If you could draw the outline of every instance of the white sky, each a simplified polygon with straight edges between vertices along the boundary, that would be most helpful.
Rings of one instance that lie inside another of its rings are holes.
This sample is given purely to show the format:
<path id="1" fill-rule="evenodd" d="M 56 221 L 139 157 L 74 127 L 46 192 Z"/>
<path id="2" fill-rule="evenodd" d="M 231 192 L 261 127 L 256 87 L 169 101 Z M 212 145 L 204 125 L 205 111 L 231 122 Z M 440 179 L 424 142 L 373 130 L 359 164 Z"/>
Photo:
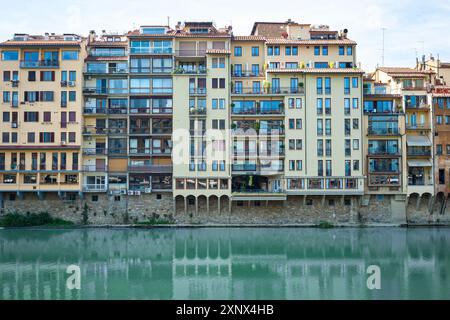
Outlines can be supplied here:
<path id="1" fill-rule="evenodd" d="M 435 56 L 440 55 L 441 60 L 450 62 L 450 0 L 363 0 L 357 1 L 307 0 L 260 0 L 256 1 L 236 0 L 173 0 L 167 1 L 141 0 L 1 0 L 3 14 L 0 20 L 0 41 L 10 39 L 14 33 L 23 33 L 42 34 L 46 32 L 88 34 L 89 30 L 128 31 L 141 25 L 166 24 L 169 15 L 172 28 L 178 21 L 213 21 L 220 27 L 232 24 L 235 35 L 249 35 L 254 21 L 284 21 L 290 18 L 296 22 L 316 24 L 326 24 L 335 30 L 349 29 L 349 37 L 358 42 L 358 59 L 366 70 L 370 71 L 381 63 L 382 49 L 382 28 L 386 28 L 385 39 L 385 66 L 414 66 L 416 57 L 431 53 Z"/>

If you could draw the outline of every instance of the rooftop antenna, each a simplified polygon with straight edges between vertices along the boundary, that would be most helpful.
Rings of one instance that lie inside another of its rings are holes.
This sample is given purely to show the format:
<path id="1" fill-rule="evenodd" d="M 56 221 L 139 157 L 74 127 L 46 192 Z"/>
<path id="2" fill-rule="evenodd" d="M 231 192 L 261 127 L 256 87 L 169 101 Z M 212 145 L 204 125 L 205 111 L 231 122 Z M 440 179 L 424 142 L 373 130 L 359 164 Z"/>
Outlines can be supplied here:
<path id="1" fill-rule="evenodd" d="M 167 16 L 167 26 L 170 27 L 170 18 L 171 17 Z"/>
<path id="2" fill-rule="evenodd" d="M 384 68 L 385 64 L 385 33 L 386 29 L 384 26 L 382 29 L 382 65 Z"/>

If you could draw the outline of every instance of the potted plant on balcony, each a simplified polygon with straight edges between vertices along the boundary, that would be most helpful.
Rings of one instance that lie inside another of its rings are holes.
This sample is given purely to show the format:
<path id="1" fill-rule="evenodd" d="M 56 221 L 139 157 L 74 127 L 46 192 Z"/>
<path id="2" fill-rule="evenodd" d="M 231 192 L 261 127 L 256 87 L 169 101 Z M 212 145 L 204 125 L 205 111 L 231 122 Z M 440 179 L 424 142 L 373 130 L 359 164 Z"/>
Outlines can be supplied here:
<path id="1" fill-rule="evenodd" d="M 268 93 L 269 93 L 271 85 L 272 84 L 268 81 L 264 81 L 263 86 L 265 92 Z"/>
<path id="2" fill-rule="evenodd" d="M 231 125 L 231 129 L 234 130 L 236 130 L 237 126 L 236 123 L 232 123 Z"/>
<path id="3" fill-rule="evenodd" d="M 260 124 L 259 122 L 255 122 L 253 126 L 254 129 L 258 134 L 260 130 Z"/>

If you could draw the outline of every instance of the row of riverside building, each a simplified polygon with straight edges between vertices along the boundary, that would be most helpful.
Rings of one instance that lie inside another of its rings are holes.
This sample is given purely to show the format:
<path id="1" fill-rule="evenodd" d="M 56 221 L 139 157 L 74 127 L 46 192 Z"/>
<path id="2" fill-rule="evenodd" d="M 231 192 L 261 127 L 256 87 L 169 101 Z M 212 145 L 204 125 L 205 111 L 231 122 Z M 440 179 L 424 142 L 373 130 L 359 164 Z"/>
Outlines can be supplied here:
<path id="1" fill-rule="evenodd" d="M 1 135 L 0 150 L 0 201 L 2 213 L 47 211 L 75 220 L 88 211 L 94 224 L 168 217 L 184 223 L 201 216 L 201 222 L 231 222 L 230 217 L 239 217 L 234 222 L 311 222 L 328 219 L 344 222 L 416 223 L 450 221 L 450 209 L 447 204 L 450 182 L 450 85 L 450 65 L 434 58 L 418 60 L 414 68 L 380 67 L 366 74 L 357 63 L 357 43 L 348 38 L 348 30 L 333 31 L 326 25 L 301 24 L 290 20 L 281 23 L 255 22 L 250 36 L 235 36 L 231 27 L 219 28 L 210 22 L 179 22 L 175 27 L 150 25 L 125 33 L 92 32 L 86 37 L 73 34 L 15 35 L 13 39 L 1 43 L 0 80 Z"/>

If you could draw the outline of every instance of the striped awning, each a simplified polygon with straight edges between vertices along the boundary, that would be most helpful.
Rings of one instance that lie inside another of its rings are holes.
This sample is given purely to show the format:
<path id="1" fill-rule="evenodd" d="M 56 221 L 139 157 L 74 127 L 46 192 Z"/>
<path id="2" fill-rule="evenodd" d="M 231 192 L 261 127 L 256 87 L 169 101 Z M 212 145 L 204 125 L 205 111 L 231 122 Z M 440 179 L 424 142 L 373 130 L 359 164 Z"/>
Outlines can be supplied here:
<path id="1" fill-rule="evenodd" d="M 419 159 L 415 160 L 408 160 L 408 166 L 411 167 L 432 167 L 432 164 L 430 160 L 424 160 Z"/>
<path id="2" fill-rule="evenodd" d="M 432 144 L 429 138 L 425 136 L 407 136 L 407 145 L 413 147 L 431 147 L 432 145 Z"/>

